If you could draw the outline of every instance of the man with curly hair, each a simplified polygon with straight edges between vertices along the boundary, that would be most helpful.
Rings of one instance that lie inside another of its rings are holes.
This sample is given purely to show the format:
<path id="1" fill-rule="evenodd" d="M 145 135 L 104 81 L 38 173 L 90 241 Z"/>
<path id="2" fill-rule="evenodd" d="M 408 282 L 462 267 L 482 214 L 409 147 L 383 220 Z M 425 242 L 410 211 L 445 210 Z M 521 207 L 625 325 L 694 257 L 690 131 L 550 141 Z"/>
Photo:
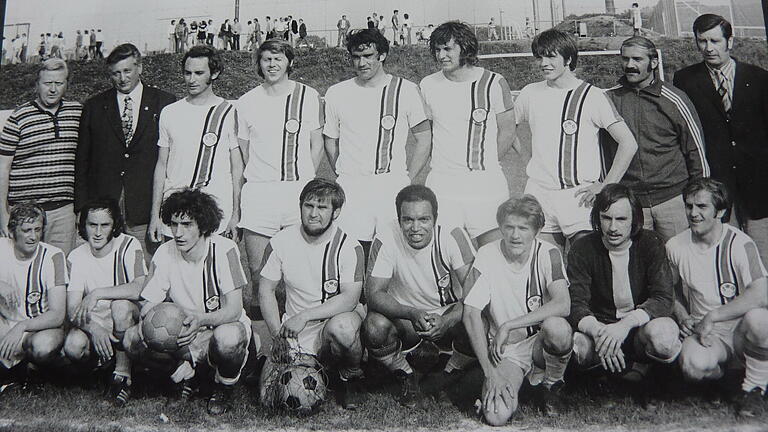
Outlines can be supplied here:
<path id="1" fill-rule="evenodd" d="M 199 370 L 209 364 L 215 371 L 214 390 L 207 403 L 208 414 L 217 415 L 227 412 L 233 388 L 239 379 L 250 349 L 259 350 L 258 336 L 253 341 L 253 346 L 248 346 L 252 338 L 251 322 L 243 307 L 242 289 L 247 283 L 237 246 L 233 241 L 215 233 L 224 215 L 212 196 L 197 189 L 184 189 L 170 194 L 161 207 L 162 222 L 171 228 L 173 239 L 160 246 L 153 257 L 148 277 L 141 294 L 144 304 L 141 311 L 142 319 L 153 308 L 167 299 L 182 308 L 185 314 L 184 325 L 178 339 L 179 349 L 162 359 L 168 366 L 178 365 L 171 376 L 177 387 L 180 398 L 185 401 L 195 392 L 201 378 L 207 376 Z M 129 355 L 138 360 L 155 359 L 159 358 L 147 345 L 138 324 L 125 333 L 124 346 Z"/>

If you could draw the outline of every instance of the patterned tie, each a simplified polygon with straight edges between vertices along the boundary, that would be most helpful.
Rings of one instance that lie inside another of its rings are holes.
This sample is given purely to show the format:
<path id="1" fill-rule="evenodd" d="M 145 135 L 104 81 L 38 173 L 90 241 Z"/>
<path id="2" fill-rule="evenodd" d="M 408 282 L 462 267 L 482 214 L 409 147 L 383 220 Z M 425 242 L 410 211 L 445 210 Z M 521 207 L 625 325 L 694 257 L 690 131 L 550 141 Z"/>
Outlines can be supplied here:
<path id="1" fill-rule="evenodd" d="M 126 96 L 124 100 L 124 110 L 121 117 L 122 127 L 126 143 L 126 145 L 130 144 L 133 134 L 133 113 L 132 100 L 130 96 Z"/>
<path id="2" fill-rule="evenodd" d="M 726 113 L 729 113 L 731 109 L 731 98 L 729 90 L 730 84 L 729 80 L 726 74 L 722 71 L 718 69 L 719 83 L 718 93 L 722 100 L 723 106 Z"/>

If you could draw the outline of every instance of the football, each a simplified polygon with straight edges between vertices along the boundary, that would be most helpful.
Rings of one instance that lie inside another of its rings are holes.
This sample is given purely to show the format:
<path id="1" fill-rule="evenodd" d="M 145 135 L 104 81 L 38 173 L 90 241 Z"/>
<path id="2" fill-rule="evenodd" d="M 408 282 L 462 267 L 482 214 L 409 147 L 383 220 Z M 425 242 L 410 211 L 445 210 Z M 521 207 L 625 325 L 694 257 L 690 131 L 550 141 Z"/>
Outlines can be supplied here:
<path id="1" fill-rule="evenodd" d="M 179 348 L 177 343 L 178 337 L 183 327 L 183 322 L 186 316 L 182 309 L 172 303 L 164 302 L 153 307 L 142 320 L 141 324 L 141 328 L 144 340 L 150 349 L 161 352 L 175 352 Z"/>
<path id="2" fill-rule="evenodd" d="M 326 396 L 326 384 L 320 370 L 316 365 L 294 364 L 284 369 L 279 377 L 277 397 L 277 401 L 283 408 L 303 414 L 309 414 L 319 407 Z"/>

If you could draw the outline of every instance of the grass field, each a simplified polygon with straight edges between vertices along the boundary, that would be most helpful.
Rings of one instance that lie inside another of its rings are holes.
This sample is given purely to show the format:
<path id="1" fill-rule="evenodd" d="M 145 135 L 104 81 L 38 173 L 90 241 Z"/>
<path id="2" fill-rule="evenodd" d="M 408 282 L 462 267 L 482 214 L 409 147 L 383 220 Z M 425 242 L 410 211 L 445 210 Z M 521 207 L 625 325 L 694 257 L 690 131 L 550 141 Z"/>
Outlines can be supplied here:
<path id="1" fill-rule="evenodd" d="M 487 430 L 473 412 L 472 405 L 479 390 L 480 378 L 476 371 L 453 390 L 451 402 L 426 401 L 419 409 L 409 410 L 400 407 L 392 397 L 397 389 L 383 370 L 370 366 L 367 372 L 370 394 L 362 408 L 354 412 L 343 411 L 332 399 L 310 418 L 282 416 L 259 407 L 253 389 L 241 385 L 237 391 L 234 409 L 220 418 L 206 416 L 204 399 L 197 399 L 187 406 L 172 404 L 157 390 L 158 378 L 137 378 L 137 394 L 125 408 L 115 410 L 97 391 L 65 386 L 60 383 L 46 384 L 42 392 L 17 394 L 0 398 L 0 431 L 124 431 L 233 430 L 360 430 Z M 624 430 L 668 431 L 731 430 L 749 431 L 768 430 L 768 414 L 747 423 L 736 419 L 729 404 L 709 402 L 704 396 L 701 388 L 684 386 L 674 372 L 668 371 L 655 379 L 658 400 L 654 408 L 643 410 L 631 401 L 617 383 L 586 393 L 586 386 L 572 381 L 564 396 L 566 411 L 555 419 L 543 418 L 532 405 L 527 392 L 522 392 L 520 413 L 508 427 L 517 430 L 579 430 L 583 431 Z M 354 76 L 343 50 L 325 49 L 303 53 L 296 61 L 293 78 L 313 86 L 323 94 L 330 84 Z M 258 83 L 247 53 L 226 53 L 226 71 L 216 85 L 218 94 L 235 99 Z M 34 65 L 13 65 L 0 70 L 0 108 L 11 108 L 31 96 Z M 436 68 L 424 47 L 395 48 L 386 64 L 387 70 L 417 82 Z M 146 58 L 144 62 L 145 81 L 182 96 L 183 90 L 178 64 L 181 56 L 169 54 Z M 69 98 L 82 101 L 109 86 L 102 63 L 73 63 Z M 530 155 L 530 133 L 523 124 L 518 133 L 525 149 L 522 155 L 511 152 L 503 157 L 502 164 L 513 197 L 521 194 L 526 180 L 524 169 Z M 486 61 L 482 65 L 503 73 L 515 90 L 538 78 L 528 59 Z M 584 58 L 577 72 L 581 77 L 604 87 L 612 84 L 617 76 L 617 61 L 603 58 Z M 664 40 L 657 41 L 664 52 L 668 75 L 681 66 L 699 60 L 689 40 Z M 738 42 L 735 52 L 740 59 L 768 67 L 768 54 L 764 40 Z M 525 44 L 483 44 L 483 53 L 529 50 Z M 596 39 L 582 42 L 582 49 L 614 49 L 620 41 L 613 39 Z M 328 165 L 324 162 L 320 175 L 329 176 Z M 246 304 L 251 305 L 251 292 L 246 292 Z M 59 379 L 72 371 L 59 371 Z M 263 323 L 255 327 L 263 333 Z"/>

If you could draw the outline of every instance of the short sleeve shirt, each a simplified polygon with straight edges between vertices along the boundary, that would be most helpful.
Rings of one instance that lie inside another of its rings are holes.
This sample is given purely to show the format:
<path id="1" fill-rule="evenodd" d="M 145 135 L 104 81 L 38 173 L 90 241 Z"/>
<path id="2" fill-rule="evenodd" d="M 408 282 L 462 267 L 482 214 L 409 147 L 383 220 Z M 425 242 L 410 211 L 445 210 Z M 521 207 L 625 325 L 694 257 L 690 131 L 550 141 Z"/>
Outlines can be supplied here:
<path id="1" fill-rule="evenodd" d="M 501 240 L 483 246 L 479 249 L 465 286 L 469 291 L 464 300 L 466 304 L 482 311 L 488 305 L 491 319 L 490 335 L 495 336 L 496 330 L 505 322 L 527 314 L 550 299 L 548 288 L 553 282 L 566 279 L 562 256 L 554 245 L 535 239 L 526 265 L 520 270 L 515 270 L 501 251 Z M 535 332 L 536 328 L 522 328 L 511 331 L 512 340 L 521 340 Z"/>
<path id="2" fill-rule="evenodd" d="M 414 249 L 407 243 L 397 222 L 393 220 L 384 231 L 377 234 L 372 242 L 369 265 L 373 277 L 390 279 L 388 291 L 398 303 L 422 310 L 433 311 L 460 300 L 463 294 L 452 280 L 450 273 L 473 262 L 475 250 L 467 232 L 461 228 L 449 228 L 435 225 L 431 242 L 422 249 Z"/>
<path id="3" fill-rule="evenodd" d="M 325 95 L 325 123 L 323 132 L 327 137 L 339 139 L 339 154 L 336 164 L 336 170 L 339 174 L 354 175 L 368 175 L 388 173 L 407 174 L 405 146 L 411 128 L 426 120 L 422 101 L 417 86 L 409 81 L 388 75 L 386 80 L 378 87 L 369 88 L 359 86 L 353 78 L 331 86 Z"/>
<path id="4" fill-rule="evenodd" d="M 362 248 L 358 242 L 336 227 L 329 228 L 331 233 L 326 241 L 316 244 L 308 244 L 301 233 L 302 226 L 298 223 L 278 232 L 270 241 L 265 253 L 265 263 L 260 276 L 275 282 L 284 281 L 286 292 L 285 319 L 289 318 L 303 311 L 318 306 L 339 293 L 341 284 L 362 282 L 364 275 L 364 258 Z"/>
<path id="5" fill-rule="evenodd" d="M 66 286 L 68 282 L 68 274 L 64 254 L 61 250 L 53 246 L 40 242 L 33 257 L 27 260 L 18 260 L 15 255 L 13 241 L 7 238 L 1 238 L 0 246 L 0 282 L 9 286 L 15 291 L 15 300 L 16 306 L 12 308 L 2 302 L 0 306 L 0 318 L 18 322 L 39 316 L 49 310 L 48 295 L 51 289 L 57 286 Z"/>

